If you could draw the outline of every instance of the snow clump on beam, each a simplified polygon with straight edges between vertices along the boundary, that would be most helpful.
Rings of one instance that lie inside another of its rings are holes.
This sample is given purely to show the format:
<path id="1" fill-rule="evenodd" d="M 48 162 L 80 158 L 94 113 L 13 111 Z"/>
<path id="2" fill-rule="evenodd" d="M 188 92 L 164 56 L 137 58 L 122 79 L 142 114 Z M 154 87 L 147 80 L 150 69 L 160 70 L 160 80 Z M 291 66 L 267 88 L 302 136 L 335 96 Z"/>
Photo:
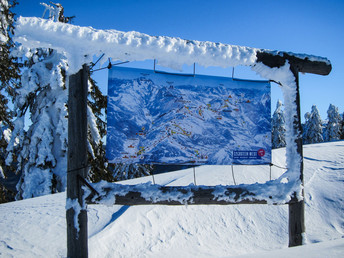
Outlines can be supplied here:
<path id="1" fill-rule="evenodd" d="M 174 37 L 160 36 L 151 36 L 146 34 L 133 31 L 129 32 L 123 32 L 115 30 L 98 30 L 91 27 L 84 27 L 33 17 L 18 17 L 16 24 L 14 41 L 22 44 L 21 48 L 52 48 L 62 53 L 68 58 L 69 64 L 69 74 L 75 73 L 82 68 L 82 64 L 91 63 L 94 55 L 105 55 L 103 60 L 110 58 L 115 60 L 130 61 L 141 61 L 149 59 L 157 59 L 160 65 L 180 71 L 183 64 L 191 65 L 195 63 L 205 67 L 211 66 L 228 67 L 232 67 L 240 65 L 247 66 L 252 66 L 257 63 L 257 53 L 268 53 L 274 56 L 286 56 L 293 59 L 323 63 L 330 66 L 330 61 L 326 58 L 310 55 L 278 51 L 231 45 L 206 41 L 186 40 Z"/>
<path id="2" fill-rule="evenodd" d="M 14 40 L 27 48 L 35 48 L 42 47 L 54 49 L 65 54 L 69 61 L 69 74 L 75 73 L 81 68 L 84 63 L 91 63 L 94 55 L 106 54 L 103 59 L 111 58 L 115 60 L 132 61 L 140 61 L 148 59 L 157 59 L 160 65 L 174 69 L 181 69 L 183 64 L 191 65 L 196 63 L 205 67 L 212 66 L 228 67 L 240 65 L 249 66 L 254 64 L 256 60 L 256 53 L 259 49 L 211 42 L 191 41 L 173 37 L 158 36 L 158 37 L 136 32 L 124 32 L 113 30 L 97 30 L 90 27 L 83 27 L 36 18 L 19 17 L 16 24 L 15 35 Z"/>

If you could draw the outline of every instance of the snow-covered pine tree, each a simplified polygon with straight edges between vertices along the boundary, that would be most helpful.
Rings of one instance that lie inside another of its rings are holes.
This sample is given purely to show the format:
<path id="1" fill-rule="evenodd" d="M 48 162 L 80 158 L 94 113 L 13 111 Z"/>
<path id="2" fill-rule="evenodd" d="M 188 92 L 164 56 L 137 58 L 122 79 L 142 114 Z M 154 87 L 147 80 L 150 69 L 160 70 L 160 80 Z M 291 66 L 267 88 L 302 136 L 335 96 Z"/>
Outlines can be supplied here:
<path id="1" fill-rule="evenodd" d="M 310 113 L 308 112 L 306 112 L 304 116 L 305 121 L 302 125 L 302 133 L 303 143 L 306 143 L 306 136 L 308 133 L 308 128 L 305 126 L 308 125 L 308 121 L 310 117 Z"/>
<path id="2" fill-rule="evenodd" d="M 114 177 L 116 181 L 117 181 L 136 178 L 150 175 L 151 172 L 153 168 L 153 166 L 148 164 L 135 164 L 117 163 L 119 164 L 115 164 L 114 173 Z"/>
<path id="3" fill-rule="evenodd" d="M 284 147 L 286 146 L 285 135 L 285 130 L 286 132 L 285 126 L 285 122 L 284 113 L 282 107 L 282 103 L 279 99 L 277 102 L 276 109 L 274 112 L 272 119 L 272 148 L 277 148 Z"/>
<path id="4" fill-rule="evenodd" d="M 17 55 L 26 57 L 25 68 L 22 73 L 21 80 L 21 87 L 14 88 L 14 107 L 15 113 L 14 128 L 10 142 L 7 148 L 8 155 L 6 160 L 8 164 L 16 164 L 18 173 L 21 173 L 21 178 L 17 185 L 17 199 L 28 198 L 57 192 L 64 191 L 66 186 L 67 158 L 66 160 L 67 148 L 68 110 L 66 105 L 68 97 L 68 93 L 65 73 L 68 68 L 67 59 L 61 54 L 49 49 L 38 49 L 26 50 L 18 48 Z M 101 118 L 102 112 L 106 106 L 106 99 L 101 93 L 94 81 L 90 77 L 89 84 L 88 121 L 89 131 L 88 135 L 89 151 L 89 163 L 91 168 L 89 178 L 93 181 L 105 180 L 114 181 L 113 173 L 114 169 L 107 165 L 105 158 L 105 153 L 102 139 L 106 132 L 105 124 Z M 147 169 L 151 166 L 130 165 L 122 166 L 121 177 L 116 176 L 117 179 L 131 178 L 138 174 L 148 175 Z"/>
<path id="5" fill-rule="evenodd" d="M 105 150 L 104 146 L 103 139 L 106 134 L 106 123 L 104 119 L 106 111 L 107 102 L 107 98 L 102 93 L 99 88 L 97 84 L 90 74 L 88 85 L 89 89 L 88 90 L 89 94 L 88 101 L 88 142 L 89 146 L 88 151 L 88 160 L 89 168 L 88 179 L 93 182 L 97 182 L 103 180 L 110 182 L 116 181 L 113 176 L 113 172 L 114 166 L 108 164 L 105 155 Z"/>
<path id="6" fill-rule="evenodd" d="M 328 122 L 325 131 L 325 141 L 335 141 L 340 139 L 341 133 L 342 119 L 338 111 L 338 108 L 335 106 L 331 104 L 330 105 L 327 111 L 328 117 Z"/>
<path id="7" fill-rule="evenodd" d="M 17 3 L 14 1 L 0 0 L 0 134 L 0 177 L 5 177 L 5 171 L 9 168 L 5 168 L 4 159 L 4 155 L 12 128 L 11 113 L 8 107 L 8 94 L 12 94 L 12 89 L 15 85 L 19 77 L 19 70 L 18 65 L 15 58 L 11 57 L 10 53 L 14 45 L 11 36 L 13 33 L 14 14 L 11 10 Z"/>
<path id="8" fill-rule="evenodd" d="M 341 125 L 341 134 L 340 139 L 344 139 L 344 112 L 341 117 L 342 120 Z"/>
<path id="9" fill-rule="evenodd" d="M 65 73 L 68 66 L 66 58 L 62 55 L 52 50 L 39 49 L 30 51 L 27 69 L 24 69 L 22 77 L 22 87 L 16 90 L 15 107 L 17 116 L 14 122 L 14 130 L 8 150 L 9 151 L 8 162 L 14 161 L 13 154 L 17 152 L 17 170 L 22 172 L 21 179 L 17 186 L 18 192 L 17 199 L 26 198 L 64 191 L 66 186 L 67 151 L 68 110 L 66 104 L 68 99 L 68 95 Z M 93 182 L 101 180 L 114 181 L 113 173 L 114 167 L 108 166 L 105 157 L 105 152 L 102 140 L 106 132 L 106 125 L 102 118 L 106 104 L 106 98 L 101 92 L 93 79 L 89 77 L 88 125 L 88 159 L 90 168 L 89 179 Z M 26 118 L 30 117 L 31 121 L 27 122 Z"/>
<path id="10" fill-rule="evenodd" d="M 15 58 L 10 55 L 11 51 L 13 48 L 14 44 L 12 40 L 13 31 L 14 27 L 13 25 L 14 21 L 14 13 L 10 10 L 18 3 L 14 0 L 10 1 L 4 0 L 0 0 L 0 74 L 1 90 L 5 89 L 11 94 L 11 83 L 15 80 L 19 78 L 19 71 L 18 64 Z"/>
<path id="11" fill-rule="evenodd" d="M 10 1 L 4 0 L 0 0 L 0 177 L 5 182 L 5 178 L 14 171 L 13 167 L 6 166 L 5 163 L 6 150 L 13 126 L 11 121 L 12 115 L 8 106 L 8 99 L 13 93 L 13 89 L 18 82 L 19 76 L 19 67 L 15 58 L 10 55 L 14 45 L 12 39 L 13 32 L 14 14 L 11 9 L 17 4 L 14 0 Z M 5 185 L 0 185 L 0 202 L 3 202 L 13 200 L 12 192 L 7 189 Z"/>
<path id="12" fill-rule="evenodd" d="M 315 104 L 312 107 L 311 113 L 306 113 L 305 118 L 304 132 L 303 137 L 304 143 L 308 144 L 313 143 L 318 143 L 323 142 L 323 133 L 321 117 L 320 116 L 317 108 Z"/>
<path id="13" fill-rule="evenodd" d="M 17 185 L 18 194 L 17 199 L 34 197 L 61 191 L 65 190 L 66 184 L 66 174 L 67 164 L 66 160 L 67 146 L 67 109 L 66 105 L 67 99 L 67 90 L 65 74 L 67 67 L 67 61 L 64 56 L 50 49 L 34 49 L 25 54 L 28 59 L 27 68 L 22 71 L 21 82 L 22 86 L 16 89 L 14 103 L 15 112 L 14 129 L 12 135 L 11 140 L 7 149 L 9 154 L 7 160 L 8 165 L 14 161 L 13 157 L 16 155 L 17 172 L 21 174 L 21 178 Z"/>
<path id="14" fill-rule="evenodd" d="M 26 66 L 21 77 L 22 87 L 15 89 L 15 97 L 14 101 L 16 114 L 13 133 L 8 148 L 7 163 L 17 163 L 17 173 L 22 173 L 17 186 L 18 191 L 17 199 L 26 198 L 64 191 L 66 186 L 67 165 L 68 113 L 67 105 L 68 95 L 68 83 L 65 74 L 68 66 L 66 57 L 50 49 L 35 49 L 21 52 L 17 50 L 19 56 L 26 56 Z M 100 119 L 101 111 L 104 107 L 104 97 L 90 77 L 89 87 L 91 100 L 88 104 L 89 148 L 91 166 L 96 167 L 104 173 L 101 166 L 105 166 L 101 157 L 104 156 L 103 145 L 101 140 L 105 133 L 105 123 Z M 54 14 L 51 19 L 57 20 L 61 15 Z M 58 5 L 57 12 L 59 14 L 62 6 Z M 100 179 L 108 179 L 102 175 Z M 50 9 L 55 7 L 49 5 Z"/>

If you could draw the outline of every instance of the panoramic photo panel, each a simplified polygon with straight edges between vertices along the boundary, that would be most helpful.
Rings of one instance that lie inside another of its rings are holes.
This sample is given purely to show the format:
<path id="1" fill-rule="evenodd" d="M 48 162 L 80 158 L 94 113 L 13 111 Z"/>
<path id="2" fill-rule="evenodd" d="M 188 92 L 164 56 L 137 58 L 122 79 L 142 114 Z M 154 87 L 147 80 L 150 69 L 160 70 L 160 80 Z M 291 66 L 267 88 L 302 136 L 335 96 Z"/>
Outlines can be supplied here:
<path id="1" fill-rule="evenodd" d="M 106 154 L 110 163 L 118 163 L 162 164 L 193 165 L 266 164 L 271 163 L 271 108 L 270 85 L 269 81 L 252 81 L 221 77 L 198 75 L 184 75 L 163 73 L 150 70 L 120 67 L 113 67 L 109 72 L 108 106 L 107 117 L 108 125 Z"/>

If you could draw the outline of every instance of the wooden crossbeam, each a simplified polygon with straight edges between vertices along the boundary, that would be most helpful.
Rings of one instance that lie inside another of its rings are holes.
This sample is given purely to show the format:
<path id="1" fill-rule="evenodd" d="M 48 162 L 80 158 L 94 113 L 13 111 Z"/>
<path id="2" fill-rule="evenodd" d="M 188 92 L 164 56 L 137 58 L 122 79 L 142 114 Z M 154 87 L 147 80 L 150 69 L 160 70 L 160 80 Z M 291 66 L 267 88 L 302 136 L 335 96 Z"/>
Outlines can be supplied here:
<path id="1" fill-rule="evenodd" d="M 175 186 L 147 185 L 127 185 L 113 184 L 113 186 L 106 186 L 100 190 L 100 194 L 96 194 L 93 190 L 85 199 L 87 204 L 97 204 L 106 202 L 107 204 L 120 205 L 169 205 L 173 206 L 180 205 L 210 205 L 251 204 L 265 204 L 269 203 L 282 204 L 296 203 L 298 201 L 294 198 L 287 202 L 273 201 L 276 200 L 281 199 L 281 196 L 267 196 L 264 198 L 260 196 L 258 197 L 254 190 L 244 186 Z M 151 196 L 146 196 L 148 191 Z"/>
<path id="2" fill-rule="evenodd" d="M 331 72 L 332 68 L 330 62 L 326 61 L 319 61 L 320 59 L 311 60 L 311 56 L 302 58 L 300 55 L 284 52 L 270 52 L 262 50 L 257 52 L 256 57 L 257 55 L 257 63 L 260 62 L 271 68 L 278 68 L 285 65 L 287 60 L 290 64 L 290 65 L 296 68 L 298 72 L 304 73 L 308 73 L 322 75 L 327 75 Z"/>

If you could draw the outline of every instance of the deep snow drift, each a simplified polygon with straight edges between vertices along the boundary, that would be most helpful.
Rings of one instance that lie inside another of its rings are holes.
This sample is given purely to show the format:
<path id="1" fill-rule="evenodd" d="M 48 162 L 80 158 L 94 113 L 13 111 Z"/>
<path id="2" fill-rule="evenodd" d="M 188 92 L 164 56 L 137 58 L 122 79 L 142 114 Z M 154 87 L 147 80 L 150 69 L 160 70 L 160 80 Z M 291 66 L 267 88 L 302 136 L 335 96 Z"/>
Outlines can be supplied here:
<path id="1" fill-rule="evenodd" d="M 204 206 L 114 206 L 92 205 L 88 206 L 89 252 L 90 257 L 217 257 L 244 255 L 259 257 L 288 257 L 293 256 L 312 257 L 339 257 L 344 251 L 344 186 L 344 141 L 304 146 L 305 176 L 305 195 L 306 247 L 287 249 L 288 237 L 287 223 L 288 219 L 287 206 L 256 205 Z M 65 193 L 36 198 L 0 205 L 0 257 L 66 257 Z M 204 166 L 196 169 L 196 184 L 212 185 L 223 184 L 234 184 L 230 166 Z M 270 179 L 269 166 L 263 167 L 234 166 L 235 180 L 237 184 L 244 183 L 264 182 Z M 194 182 L 192 169 L 154 176 L 156 183 L 168 185 L 187 185 Z M 280 166 L 285 166 L 285 149 L 273 150 L 273 163 Z M 284 170 L 273 166 L 272 171 L 272 179 L 279 177 Z M 126 181 L 131 184 L 152 181 L 151 177 Z"/>

